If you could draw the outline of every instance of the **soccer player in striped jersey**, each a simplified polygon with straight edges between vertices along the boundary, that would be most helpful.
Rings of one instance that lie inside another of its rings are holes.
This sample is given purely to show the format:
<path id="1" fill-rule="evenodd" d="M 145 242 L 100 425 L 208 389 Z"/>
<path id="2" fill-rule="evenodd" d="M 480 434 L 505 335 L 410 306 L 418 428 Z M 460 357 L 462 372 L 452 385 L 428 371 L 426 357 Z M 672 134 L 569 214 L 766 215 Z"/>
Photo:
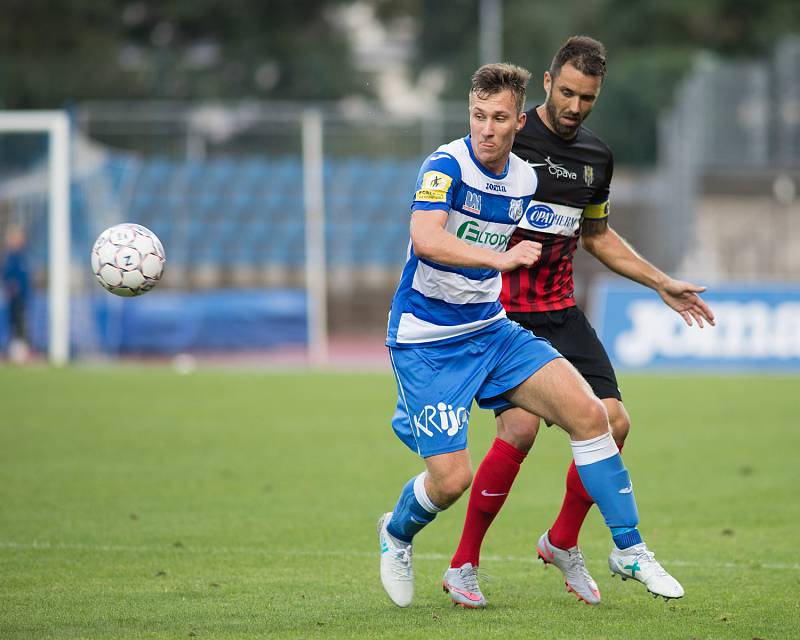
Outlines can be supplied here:
<path id="1" fill-rule="evenodd" d="M 521 218 L 529 211 L 538 184 L 535 170 L 510 152 L 515 134 L 525 124 L 524 101 L 529 72 L 513 65 L 494 64 L 481 67 L 473 76 L 469 99 L 470 135 L 441 147 L 422 164 L 412 204 L 408 256 L 391 307 L 387 343 L 399 394 L 391 426 L 402 441 L 424 460 L 426 470 L 407 481 L 393 509 L 380 517 L 378 524 L 381 581 L 391 600 L 401 608 L 410 605 L 413 597 L 412 540 L 440 511 L 452 505 L 469 486 L 473 475 L 467 447 L 467 431 L 473 399 L 483 408 L 496 409 L 511 403 L 562 427 L 569 434 L 574 458 L 587 492 L 594 498 L 610 527 L 624 531 L 629 537 L 638 536 L 638 515 L 630 481 L 611 435 L 606 409 L 574 367 L 547 342 L 508 318 L 499 301 L 501 273 L 532 266 L 540 256 L 541 244 L 524 238 L 507 249 L 508 238 Z M 476 567 L 467 564 L 446 571 L 442 586 L 463 606 L 486 606 L 477 586 Z M 519 450 L 508 444 L 508 456 Z"/>
<path id="2" fill-rule="evenodd" d="M 616 448 L 621 450 L 630 426 L 612 366 L 602 344 L 573 298 L 572 261 L 580 238 L 585 249 L 614 272 L 654 289 L 690 325 L 714 324 L 714 315 L 698 294 L 706 288 L 671 278 L 640 257 L 608 224 L 613 157 L 609 148 L 582 124 L 591 111 L 600 92 L 605 72 L 605 50 L 602 44 L 588 37 L 573 36 L 560 48 L 544 76 L 545 103 L 527 112 L 526 124 L 516 137 L 512 150 L 538 170 L 539 185 L 508 246 L 513 248 L 518 242 L 533 241 L 542 245 L 540 259 L 533 265 L 504 273 L 501 301 L 510 318 L 547 340 L 579 371 L 606 408 Z M 539 416 L 508 404 L 496 410 L 498 435 L 475 475 L 461 540 L 451 563 L 451 569 L 477 566 L 483 536 L 504 502 L 522 462 L 533 443 L 539 427 Z M 599 604 L 600 592 L 586 568 L 577 542 L 580 528 L 594 500 L 577 457 L 568 469 L 563 505 L 552 527 L 541 536 L 536 547 L 541 560 L 562 570 L 568 590 L 587 603 Z M 612 531 L 615 546 L 608 561 L 612 573 L 642 581 L 650 592 L 669 598 L 682 597 L 683 589 L 655 560 L 633 525 L 617 526 L 600 507 Z"/>

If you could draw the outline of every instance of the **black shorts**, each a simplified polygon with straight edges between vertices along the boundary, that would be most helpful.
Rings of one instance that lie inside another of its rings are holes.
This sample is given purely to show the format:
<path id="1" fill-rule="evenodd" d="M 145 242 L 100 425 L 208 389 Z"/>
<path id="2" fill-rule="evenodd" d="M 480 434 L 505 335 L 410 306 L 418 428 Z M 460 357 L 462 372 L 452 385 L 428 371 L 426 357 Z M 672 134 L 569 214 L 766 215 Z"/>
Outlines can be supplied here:
<path id="1" fill-rule="evenodd" d="M 507 313 L 509 319 L 518 323 L 538 336 L 547 339 L 584 377 L 598 398 L 603 399 L 610 398 L 621 399 L 616 376 L 606 351 L 583 312 L 577 306 L 561 310 L 547 312 Z M 506 408 L 494 411 L 497 416 Z"/>

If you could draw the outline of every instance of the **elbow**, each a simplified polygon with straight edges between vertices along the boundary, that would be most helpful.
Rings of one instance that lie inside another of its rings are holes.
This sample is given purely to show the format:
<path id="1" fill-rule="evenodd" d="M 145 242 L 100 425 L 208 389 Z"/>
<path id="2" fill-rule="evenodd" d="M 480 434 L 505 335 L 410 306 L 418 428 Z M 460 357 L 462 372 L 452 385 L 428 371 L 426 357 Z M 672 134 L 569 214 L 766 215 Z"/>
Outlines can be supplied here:
<path id="1" fill-rule="evenodd" d="M 596 244 L 590 236 L 582 235 L 581 238 L 581 245 L 583 249 L 592 255 L 596 255 Z"/>
<path id="2" fill-rule="evenodd" d="M 414 255 L 420 258 L 428 259 L 432 259 L 435 244 L 429 239 L 419 234 L 412 234 L 411 238 Z"/>
<path id="3" fill-rule="evenodd" d="M 414 242 L 412 241 L 413 250 L 415 255 L 419 258 L 428 259 L 432 259 L 431 248 L 429 244 L 424 242 L 420 243 Z"/>

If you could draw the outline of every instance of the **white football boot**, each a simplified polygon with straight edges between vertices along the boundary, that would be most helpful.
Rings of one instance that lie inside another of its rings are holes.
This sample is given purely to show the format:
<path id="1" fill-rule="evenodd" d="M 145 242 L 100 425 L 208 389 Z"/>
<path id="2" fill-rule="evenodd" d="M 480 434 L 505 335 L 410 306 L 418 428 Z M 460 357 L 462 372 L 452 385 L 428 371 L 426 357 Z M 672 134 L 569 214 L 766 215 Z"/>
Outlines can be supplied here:
<path id="1" fill-rule="evenodd" d="M 537 545 L 537 553 L 540 559 L 546 564 L 552 564 L 561 570 L 568 591 L 574 594 L 578 599 L 591 605 L 598 605 L 601 601 L 601 595 L 596 583 L 586 568 L 583 556 L 578 545 L 566 550 L 553 546 L 549 538 L 549 531 L 546 531 L 540 538 Z"/>
<path id="2" fill-rule="evenodd" d="M 680 583 L 668 573 L 654 557 L 654 553 L 648 550 L 643 542 L 623 550 L 614 548 L 610 554 L 608 562 L 612 577 L 616 575 L 621 576 L 623 581 L 630 578 L 642 582 L 654 597 L 661 596 L 666 600 L 681 598 L 684 594 L 684 590 Z"/>
<path id="3" fill-rule="evenodd" d="M 486 600 L 480 590 L 478 583 L 477 568 L 470 563 L 466 563 L 458 568 L 448 568 L 444 575 L 442 585 L 444 591 L 448 593 L 454 604 L 467 608 L 485 608 L 487 604 Z"/>
<path id="4" fill-rule="evenodd" d="M 386 527 L 392 516 L 392 512 L 388 512 L 381 516 L 378 522 L 378 534 L 381 554 L 380 559 L 380 574 L 382 585 L 390 598 L 398 607 L 406 607 L 411 604 L 413 597 L 413 585 L 414 579 L 412 561 L 412 545 L 397 540 L 388 533 Z"/>

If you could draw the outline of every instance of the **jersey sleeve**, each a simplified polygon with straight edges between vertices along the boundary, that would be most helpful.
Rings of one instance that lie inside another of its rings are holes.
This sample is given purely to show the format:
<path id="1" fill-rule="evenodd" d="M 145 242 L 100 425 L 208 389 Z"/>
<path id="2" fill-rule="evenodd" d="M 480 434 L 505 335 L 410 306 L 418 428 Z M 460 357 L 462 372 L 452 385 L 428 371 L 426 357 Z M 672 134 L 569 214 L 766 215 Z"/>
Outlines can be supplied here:
<path id="1" fill-rule="evenodd" d="M 423 164 L 418 176 L 411 210 L 440 210 L 449 211 L 452 205 L 455 192 L 461 181 L 461 172 L 459 164 L 453 156 L 447 153 L 437 151 L 429 156 Z"/>
<path id="2" fill-rule="evenodd" d="M 598 186 L 593 195 L 590 203 L 585 208 L 583 212 L 583 218 L 591 220 L 602 220 L 608 218 L 610 211 L 610 185 L 613 174 L 613 156 L 610 155 L 603 181 Z"/>

